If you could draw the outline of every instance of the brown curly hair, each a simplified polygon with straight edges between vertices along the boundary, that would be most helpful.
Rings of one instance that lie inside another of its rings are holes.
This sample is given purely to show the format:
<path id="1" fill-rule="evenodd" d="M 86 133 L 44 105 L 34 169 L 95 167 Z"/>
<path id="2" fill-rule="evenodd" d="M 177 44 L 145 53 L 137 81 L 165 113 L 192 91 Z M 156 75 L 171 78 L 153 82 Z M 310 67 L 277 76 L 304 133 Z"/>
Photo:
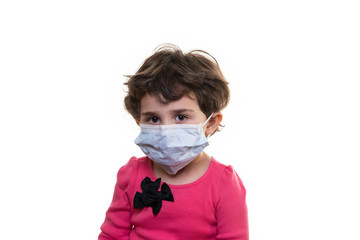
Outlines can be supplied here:
<path id="1" fill-rule="evenodd" d="M 200 108 L 208 118 L 212 113 L 220 111 L 226 107 L 229 102 L 230 96 L 230 91 L 228 87 L 228 83 L 225 79 L 215 58 L 205 51 L 199 50 L 194 50 L 184 54 L 176 45 L 164 44 L 159 46 L 151 56 L 146 59 L 135 74 L 126 76 L 128 80 L 125 84 L 128 88 L 128 92 L 124 99 L 125 109 L 132 115 L 135 120 L 140 121 L 140 105 L 142 97 L 148 94 L 154 95 L 162 103 L 166 103 L 177 100 L 186 95 L 194 92 Z"/>

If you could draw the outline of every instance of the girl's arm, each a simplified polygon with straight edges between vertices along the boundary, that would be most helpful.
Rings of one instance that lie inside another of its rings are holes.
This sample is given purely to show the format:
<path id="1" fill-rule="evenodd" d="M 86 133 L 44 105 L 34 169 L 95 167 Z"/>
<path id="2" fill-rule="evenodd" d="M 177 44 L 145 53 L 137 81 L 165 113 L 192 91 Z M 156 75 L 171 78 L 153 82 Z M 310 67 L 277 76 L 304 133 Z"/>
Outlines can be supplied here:
<path id="1" fill-rule="evenodd" d="M 217 226 L 217 230 L 218 234 L 216 239 L 220 240 L 248 240 L 249 238 L 248 219 L 246 201 L 246 191 L 241 180 L 234 170 L 231 166 L 230 166 L 225 169 L 220 182 L 219 191 L 219 198 L 216 210 Z"/>
<path id="2" fill-rule="evenodd" d="M 137 160 L 131 159 L 128 163 L 120 169 L 117 175 L 117 181 L 114 192 L 113 198 L 110 206 L 106 213 L 106 217 L 104 222 L 101 227 L 101 232 L 97 240 L 124 240 L 129 239 L 129 235 L 131 230 L 131 204 L 130 206 L 131 199 L 130 195 L 132 191 L 131 186 L 132 186 L 131 181 L 135 167 Z"/>

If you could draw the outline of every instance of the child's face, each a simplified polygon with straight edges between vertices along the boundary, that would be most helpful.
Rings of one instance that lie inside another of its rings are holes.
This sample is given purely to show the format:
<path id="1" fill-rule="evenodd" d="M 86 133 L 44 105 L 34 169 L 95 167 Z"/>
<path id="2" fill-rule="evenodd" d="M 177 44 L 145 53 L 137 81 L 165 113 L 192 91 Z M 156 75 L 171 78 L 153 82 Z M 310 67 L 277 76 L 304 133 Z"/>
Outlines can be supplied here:
<path id="1" fill-rule="evenodd" d="M 194 94 L 190 94 L 191 97 L 185 95 L 181 99 L 164 104 L 158 101 L 156 97 L 152 95 L 146 94 L 141 100 L 140 123 L 147 124 L 165 125 L 174 124 L 198 124 L 206 121 L 207 117 L 201 110 L 199 106 L 196 98 Z"/>

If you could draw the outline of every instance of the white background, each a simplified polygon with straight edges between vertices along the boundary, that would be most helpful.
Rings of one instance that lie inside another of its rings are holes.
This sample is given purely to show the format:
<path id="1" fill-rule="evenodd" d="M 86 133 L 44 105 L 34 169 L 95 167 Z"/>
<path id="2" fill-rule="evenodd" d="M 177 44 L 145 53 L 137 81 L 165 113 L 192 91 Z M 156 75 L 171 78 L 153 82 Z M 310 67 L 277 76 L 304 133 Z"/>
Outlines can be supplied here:
<path id="1" fill-rule="evenodd" d="M 360 146 L 360 69 L 360 9 L 356 1 L 278 1 L 126 1 L 14 1 L 0 2 L 0 160 L 0 239 L 52 239 L 96 239 L 112 197 L 117 171 L 132 155 L 143 155 L 133 142 L 138 133 L 138 127 L 123 108 L 124 75 L 134 73 L 143 61 L 159 44 L 168 42 L 176 44 L 185 51 L 202 48 L 214 55 L 231 85 L 232 95 L 231 103 L 224 112 L 225 129 L 213 136 L 208 152 L 222 162 L 234 166 L 247 188 L 251 240 L 339 239 L 360 240 L 359 174 Z"/>

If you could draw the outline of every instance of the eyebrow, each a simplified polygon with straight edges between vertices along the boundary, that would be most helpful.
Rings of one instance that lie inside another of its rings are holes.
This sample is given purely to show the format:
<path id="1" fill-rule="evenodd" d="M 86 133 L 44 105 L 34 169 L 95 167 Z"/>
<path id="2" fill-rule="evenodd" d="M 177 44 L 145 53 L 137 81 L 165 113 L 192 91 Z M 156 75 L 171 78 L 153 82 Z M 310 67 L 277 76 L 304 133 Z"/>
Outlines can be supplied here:
<path id="1" fill-rule="evenodd" d="M 190 109 L 175 109 L 177 110 L 172 110 L 171 113 L 176 114 L 187 112 L 194 112 L 194 110 Z M 157 113 L 155 112 L 145 112 L 140 115 L 146 116 L 153 115 L 157 115 Z"/>
<path id="2" fill-rule="evenodd" d="M 177 114 L 179 113 L 190 112 L 194 112 L 194 110 L 190 109 L 177 109 L 170 112 L 175 113 Z"/>

